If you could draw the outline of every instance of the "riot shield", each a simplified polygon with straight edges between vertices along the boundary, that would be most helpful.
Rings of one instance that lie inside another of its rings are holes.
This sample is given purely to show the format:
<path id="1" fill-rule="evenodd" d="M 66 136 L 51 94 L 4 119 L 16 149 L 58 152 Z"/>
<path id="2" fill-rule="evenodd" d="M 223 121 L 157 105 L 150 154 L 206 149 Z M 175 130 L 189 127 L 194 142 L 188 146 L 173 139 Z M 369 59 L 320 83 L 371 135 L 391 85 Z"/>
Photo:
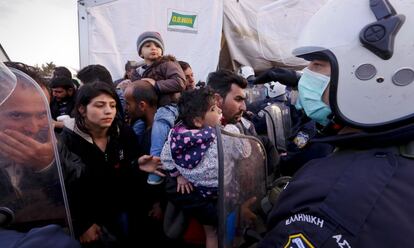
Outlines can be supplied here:
<path id="1" fill-rule="evenodd" d="M 2 103 L 6 101 L 13 91 L 16 86 L 17 79 L 16 78 L 14 74 L 2 63 L 0 63 L 0 105 L 1 107 Z"/>
<path id="2" fill-rule="evenodd" d="M 264 223 L 259 219 L 260 200 L 266 195 L 266 153 L 260 141 L 254 137 L 230 133 L 223 130 L 217 130 L 219 166 L 219 247 L 237 247 L 244 243 L 243 234 L 248 229 L 259 232 L 264 231 Z"/>
<path id="3" fill-rule="evenodd" d="M 72 230 L 66 195 L 64 186 L 61 166 L 50 116 L 49 105 L 44 92 L 34 80 L 19 70 L 9 69 L 1 63 L 0 76 L 0 104 L 0 211 L 0 228 L 3 228 L 25 232 L 35 227 L 39 227 L 50 224 L 57 224 L 65 228 L 72 234 Z"/>
<path id="4" fill-rule="evenodd" d="M 275 102 L 270 105 L 265 107 L 263 111 L 266 115 L 267 133 L 269 138 L 278 150 L 285 151 L 287 150 L 287 140 L 291 134 L 291 123 L 290 108 L 284 103 L 277 103 Z"/>
<path id="5" fill-rule="evenodd" d="M 261 85 L 255 85 L 251 87 L 249 87 L 246 89 L 245 90 L 247 98 L 247 102 L 245 102 L 249 105 L 252 104 L 256 102 L 261 102 L 265 100 L 267 96 L 266 94 L 266 90 L 265 86 Z"/>

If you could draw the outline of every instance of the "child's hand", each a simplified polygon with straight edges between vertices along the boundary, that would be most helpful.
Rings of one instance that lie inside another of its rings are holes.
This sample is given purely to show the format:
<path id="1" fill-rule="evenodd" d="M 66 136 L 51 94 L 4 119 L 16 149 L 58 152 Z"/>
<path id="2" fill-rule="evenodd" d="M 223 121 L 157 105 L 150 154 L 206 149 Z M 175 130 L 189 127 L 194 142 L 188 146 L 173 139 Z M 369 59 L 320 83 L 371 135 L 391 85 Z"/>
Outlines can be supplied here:
<path id="1" fill-rule="evenodd" d="M 99 239 L 102 234 L 101 228 L 96 224 L 94 224 L 86 231 L 80 237 L 80 242 L 83 243 L 90 243 L 99 240 Z"/>
<path id="2" fill-rule="evenodd" d="M 144 80 L 148 82 L 152 85 L 155 86 L 155 80 L 151 78 L 143 78 L 140 80 Z"/>
<path id="3" fill-rule="evenodd" d="M 188 195 L 192 190 L 193 192 L 193 187 L 191 183 L 181 175 L 177 177 L 177 192 L 182 192 L 180 193 L 185 194 L 187 191 Z"/>
<path id="4" fill-rule="evenodd" d="M 257 199 L 256 197 L 251 197 L 242 204 L 240 208 L 241 216 L 242 220 L 249 224 L 253 224 L 257 219 L 257 218 L 256 214 L 252 211 L 253 206 L 255 203 Z"/>
<path id="5" fill-rule="evenodd" d="M 159 157 L 156 157 L 148 155 L 143 155 L 138 159 L 139 169 L 146 172 L 151 173 L 153 173 L 162 177 L 165 177 L 166 175 L 162 173 L 159 169 L 163 169 L 162 164 Z"/>
<path id="6" fill-rule="evenodd" d="M 162 220 L 163 216 L 163 211 L 160 205 L 160 202 L 155 202 L 157 203 L 154 203 L 151 210 L 149 211 L 148 216 L 149 216 L 157 220 Z"/>

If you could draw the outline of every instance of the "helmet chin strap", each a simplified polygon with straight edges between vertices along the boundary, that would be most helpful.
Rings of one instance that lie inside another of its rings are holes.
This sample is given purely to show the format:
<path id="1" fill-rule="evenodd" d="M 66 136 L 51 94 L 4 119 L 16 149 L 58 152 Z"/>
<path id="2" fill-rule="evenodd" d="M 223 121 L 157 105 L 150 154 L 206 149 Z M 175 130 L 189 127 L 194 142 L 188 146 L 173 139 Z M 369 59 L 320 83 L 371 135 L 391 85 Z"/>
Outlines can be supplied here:
<path id="1" fill-rule="evenodd" d="M 318 132 L 324 136 L 330 136 L 338 134 L 344 127 L 343 125 L 337 122 L 335 117 L 332 113 L 328 116 L 329 122 L 326 126 L 322 126 L 318 124 L 317 123 L 318 131 Z"/>

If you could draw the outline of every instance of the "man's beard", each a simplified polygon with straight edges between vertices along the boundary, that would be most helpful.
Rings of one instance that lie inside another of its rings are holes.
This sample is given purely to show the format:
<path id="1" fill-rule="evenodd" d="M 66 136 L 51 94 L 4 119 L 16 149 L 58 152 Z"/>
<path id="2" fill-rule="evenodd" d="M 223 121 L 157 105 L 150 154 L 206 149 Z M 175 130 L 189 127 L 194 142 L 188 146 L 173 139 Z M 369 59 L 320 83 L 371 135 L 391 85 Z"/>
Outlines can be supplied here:
<path id="1" fill-rule="evenodd" d="M 68 95 L 62 98 L 59 98 L 59 99 L 55 97 L 55 100 L 60 103 L 67 102 L 71 100 L 72 98 L 73 97 Z"/>
<path id="2" fill-rule="evenodd" d="M 232 116 L 233 117 L 229 120 L 228 121 L 229 124 L 237 124 L 240 120 L 243 114 L 243 111 L 240 112 Z"/>

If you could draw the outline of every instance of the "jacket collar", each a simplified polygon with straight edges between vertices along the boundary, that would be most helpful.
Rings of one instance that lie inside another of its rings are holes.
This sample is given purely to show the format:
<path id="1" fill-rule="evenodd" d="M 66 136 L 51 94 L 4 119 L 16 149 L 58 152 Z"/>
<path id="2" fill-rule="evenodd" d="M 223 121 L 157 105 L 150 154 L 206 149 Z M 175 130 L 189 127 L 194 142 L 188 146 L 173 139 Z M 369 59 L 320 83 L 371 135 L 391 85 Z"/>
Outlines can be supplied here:
<path id="1" fill-rule="evenodd" d="M 75 119 L 73 118 L 68 118 L 70 119 L 65 119 L 63 122 L 65 127 L 67 128 L 78 135 L 84 139 L 88 142 L 92 144 L 94 143 L 92 137 L 88 134 L 82 131 L 76 126 Z"/>

